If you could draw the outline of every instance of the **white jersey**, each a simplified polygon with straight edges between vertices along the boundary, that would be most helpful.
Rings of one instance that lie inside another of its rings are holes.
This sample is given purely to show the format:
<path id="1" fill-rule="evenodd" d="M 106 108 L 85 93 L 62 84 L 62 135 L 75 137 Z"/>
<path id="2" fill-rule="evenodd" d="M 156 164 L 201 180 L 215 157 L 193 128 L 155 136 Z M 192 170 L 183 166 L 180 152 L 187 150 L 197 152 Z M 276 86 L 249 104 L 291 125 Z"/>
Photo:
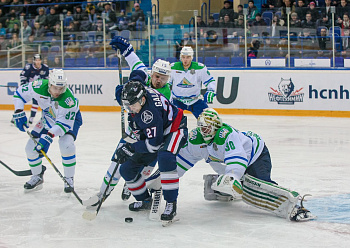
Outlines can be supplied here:
<path id="1" fill-rule="evenodd" d="M 187 144 L 181 149 L 177 157 L 177 162 L 180 167 L 186 170 L 194 166 L 199 161 L 203 159 L 208 163 L 209 163 L 216 173 L 221 174 L 234 174 L 237 178 L 241 178 L 244 174 L 247 168 L 256 161 L 256 160 L 260 155 L 264 147 L 264 141 L 256 134 L 250 131 L 246 132 L 241 132 L 224 123 L 223 125 L 217 132 L 213 140 L 210 144 L 206 144 L 198 129 L 194 129 L 190 132 Z"/>
<path id="2" fill-rule="evenodd" d="M 172 70 L 169 82 L 172 86 L 172 97 L 182 102 L 187 105 L 191 105 L 197 101 L 201 94 L 202 84 L 208 89 L 206 90 L 211 92 L 216 93 L 216 82 L 207 69 L 207 67 L 203 64 L 195 62 L 192 62 L 190 67 L 186 71 L 183 67 L 182 62 L 176 62 L 171 64 L 171 68 Z"/>
<path id="3" fill-rule="evenodd" d="M 73 129 L 76 114 L 79 110 L 78 102 L 77 102 L 69 88 L 62 94 L 56 99 L 52 98 L 48 91 L 49 86 L 47 78 L 41 80 L 37 80 L 31 83 L 22 85 L 18 88 L 14 95 L 14 101 L 15 109 L 24 109 L 24 105 L 33 98 L 38 101 L 38 104 L 42 110 L 42 117 L 44 128 L 48 130 L 55 136 L 62 136 L 68 131 Z"/>

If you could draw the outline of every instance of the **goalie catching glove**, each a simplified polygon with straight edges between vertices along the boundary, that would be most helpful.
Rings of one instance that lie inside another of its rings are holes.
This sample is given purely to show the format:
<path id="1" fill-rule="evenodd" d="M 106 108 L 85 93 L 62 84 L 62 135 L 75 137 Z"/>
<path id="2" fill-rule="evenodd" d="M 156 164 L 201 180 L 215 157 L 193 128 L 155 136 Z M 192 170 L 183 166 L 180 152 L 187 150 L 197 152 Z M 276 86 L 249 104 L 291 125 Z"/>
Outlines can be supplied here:
<path id="1" fill-rule="evenodd" d="M 13 115 L 13 119 L 15 122 L 16 127 L 20 130 L 20 131 L 25 132 L 25 128 L 23 127 L 29 128 L 28 123 L 27 125 L 27 120 L 26 113 L 21 109 L 17 109 Z"/>
<path id="2" fill-rule="evenodd" d="M 35 150 L 40 154 L 38 155 L 43 156 L 41 151 L 47 153 L 48 150 L 50 146 L 53 141 L 53 139 L 54 135 L 50 133 L 45 134 L 41 135 L 41 137 L 38 142 L 35 148 Z"/>
<path id="3" fill-rule="evenodd" d="M 211 187 L 214 191 L 218 191 L 222 193 L 228 194 L 233 196 L 233 199 L 241 199 L 243 193 L 242 186 L 241 182 L 233 175 L 232 174 L 228 174 L 226 175 L 220 175 L 217 179 L 212 185 Z"/>
<path id="4" fill-rule="evenodd" d="M 115 154 L 115 158 L 117 162 L 117 163 L 122 164 L 126 162 L 130 157 L 134 155 L 135 151 L 131 144 L 129 143 L 125 143 L 124 145 L 119 148 L 118 149 Z"/>
<path id="5" fill-rule="evenodd" d="M 115 36 L 110 43 L 113 49 L 117 51 L 119 49 L 124 57 L 126 57 L 132 53 L 130 52 L 134 52 L 133 46 L 124 38 L 120 36 Z"/>

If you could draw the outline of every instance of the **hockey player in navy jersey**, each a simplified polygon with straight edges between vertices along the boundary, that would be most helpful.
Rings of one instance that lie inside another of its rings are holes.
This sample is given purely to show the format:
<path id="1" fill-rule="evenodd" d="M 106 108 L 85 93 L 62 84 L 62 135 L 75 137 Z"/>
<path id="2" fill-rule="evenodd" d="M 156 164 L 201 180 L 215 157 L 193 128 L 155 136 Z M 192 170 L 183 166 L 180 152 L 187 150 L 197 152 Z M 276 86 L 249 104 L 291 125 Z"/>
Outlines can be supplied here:
<path id="1" fill-rule="evenodd" d="M 35 54 L 33 58 L 33 63 L 31 64 L 26 64 L 22 71 L 20 75 L 20 79 L 21 85 L 32 82 L 38 79 L 48 79 L 49 77 L 49 68 L 46 64 L 42 64 L 42 58 L 40 54 Z M 29 120 L 29 124 L 32 124 L 38 109 L 38 102 L 34 99 L 32 99 L 32 103 L 31 112 Z"/>
<path id="2" fill-rule="evenodd" d="M 115 154 L 117 162 L 120 164 L 120 175 L 124 178 L 129 189 L 138 202 L 133 203 L 128 206 L 131 211 L 150 210 L 152 203 L 152 198 L 147 189 L 144 177 L 139 173 L 143 166 L 157 160 L 161 176 L 161 183 L 166 204 L 165 210 L 161 217 L 161 221 L 172 221 L 176 214 L 177 200 L 179 184 L 179 177 L 177 172 L 176 155 L 187 140 L 187 119 L 183 114 L 183 110 L 179 109 L 168 101 L 162 94 L 155 90 L 144 86 L 138 79 L 137 71 L 131 74 L 128 82 L 121 91 L 119 86 L 116 90 L 116 98 L 124 107 L 128 112 L 128 117 L 129 129 L 137 140 L 135 143 L 126 143 L 119 148 Z"/>

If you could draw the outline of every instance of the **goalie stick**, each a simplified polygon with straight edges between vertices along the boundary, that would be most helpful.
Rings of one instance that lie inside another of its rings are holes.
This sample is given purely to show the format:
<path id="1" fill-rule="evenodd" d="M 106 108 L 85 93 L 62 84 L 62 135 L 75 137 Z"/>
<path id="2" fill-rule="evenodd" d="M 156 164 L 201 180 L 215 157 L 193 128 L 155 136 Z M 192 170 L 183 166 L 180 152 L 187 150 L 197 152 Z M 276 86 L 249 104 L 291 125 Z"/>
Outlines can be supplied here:
<path id="1" fill-rule="evenodd" d="M 83 205 L 83 203 L 81 199 L 70 185 L 63 176 L 58 169 L 47 155 L 42 149 L 41 152 L 43 156 L 44 156 L 54 169 L 56 172 L 65 183 L 71 188 L 72 192 L 81 205 Z M 37 146 L 38 143 L 29 131 L 28 129 L 27 132 L 27 133 L 32 140 Z"/>
<path id="2" fill-rule="evenodd" d="M 85 211 L 82 216 L 85 219 L 90 221 L 95 219 L 106 197 L 108 189 L 118 168 L 119 166 L 119 164 L 117 164 L 114 169 L 111 176 L 106 188 L 101 199 L 97 208 L 95 212 Z"/>
<path id="3" fill-rule="evenodd" d="M 0 159 L 0 163 L 14 174 L 17 176 L 28 176 L 32 175 L 32 173 L 30 169 L 28 170 L 18 171 L 14 170 L 7 165 L 2 161 Z M 43 164 L 42 169 L 42 173 L 46 171 L 46 168 Z"/>

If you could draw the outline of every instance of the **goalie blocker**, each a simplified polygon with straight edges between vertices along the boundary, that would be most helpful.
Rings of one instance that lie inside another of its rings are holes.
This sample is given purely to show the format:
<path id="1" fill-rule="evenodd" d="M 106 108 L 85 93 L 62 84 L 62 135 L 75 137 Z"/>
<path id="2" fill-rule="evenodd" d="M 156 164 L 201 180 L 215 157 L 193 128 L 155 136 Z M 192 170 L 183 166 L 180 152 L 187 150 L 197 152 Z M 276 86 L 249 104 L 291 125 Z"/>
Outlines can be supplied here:
<path id="1" fill-rule="evenodd" d="M 256 178 L 247 174 L 243 175 L 243 192 L 241 196 L 244 202 L 247 204 L 273 213 L 280 217 L 288 219 L 292 221 L 308 221 L 316 218 L 316 216 L 312 215 L 310 211 L 303 207 L 303 203 L 304 197 L 301 197 L 299 193 L 287 189 L 279 186 Z M 204 199 L 209 200 L 230 201 L 238 199 L 236 190 L 229 189 L 237 187 L 237 183 L 233 180 L 229 183 L 225 183 L 226 189 L 221 191 L 217 184 L 222 176 L 210 174 L 203 176 L 204 182 Z"/>

